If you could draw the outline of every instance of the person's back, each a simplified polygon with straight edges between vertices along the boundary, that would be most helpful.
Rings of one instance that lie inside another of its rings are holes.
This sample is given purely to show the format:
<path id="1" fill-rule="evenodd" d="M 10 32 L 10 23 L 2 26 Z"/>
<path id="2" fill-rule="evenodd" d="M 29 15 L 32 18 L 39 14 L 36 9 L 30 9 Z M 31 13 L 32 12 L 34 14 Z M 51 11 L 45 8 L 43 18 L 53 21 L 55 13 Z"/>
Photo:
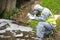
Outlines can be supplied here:
<path id="1" fill-rule="evenodd" d="M 53 16 L 50 14 L 52 14 L 50 10 L 48 8 L 44 8 L 42 12 L 42 16 L 43 15 L 46 17 Z"/>

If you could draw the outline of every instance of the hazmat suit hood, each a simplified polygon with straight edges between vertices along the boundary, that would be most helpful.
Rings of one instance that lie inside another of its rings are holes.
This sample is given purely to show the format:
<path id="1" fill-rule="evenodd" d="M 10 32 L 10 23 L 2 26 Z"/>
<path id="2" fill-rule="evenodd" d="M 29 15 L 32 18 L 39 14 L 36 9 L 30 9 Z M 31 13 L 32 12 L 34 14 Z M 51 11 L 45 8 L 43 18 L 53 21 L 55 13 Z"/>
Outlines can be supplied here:
<path id="1" fill-rule="evenodd" d="M 43 8 L 40 4 L 36 4 L 34 7 L 34 10 L 37 11 L 42 11 L 43 9 Z"/>

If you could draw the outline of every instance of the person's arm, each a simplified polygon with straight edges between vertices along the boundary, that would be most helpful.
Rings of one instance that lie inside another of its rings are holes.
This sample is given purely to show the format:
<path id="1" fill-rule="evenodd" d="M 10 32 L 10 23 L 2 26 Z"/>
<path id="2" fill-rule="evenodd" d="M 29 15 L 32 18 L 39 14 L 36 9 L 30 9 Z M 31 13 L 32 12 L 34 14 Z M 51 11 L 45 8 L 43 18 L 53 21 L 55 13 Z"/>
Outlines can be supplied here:
<path id="1" fill-rule="evenodd" d="M 31 15 L 29 12 L 27 15 L 30 19 L 34 20 L 45 21 L 46 19 L 46 17 L 44 15 L 39 17 Z"/>
<path id="2" fill-rule="evenodd" d="M 43 16 L 45 15 L 38 17 L 38 16 L 40 12 L 38 11 L 34 11 L 34 15 L 33 15 L 35 19 L 33 20 L 37 20 L 44 21 L 47 19 Z"/>
<path id="3" fill-rule="evenodd" d="M 34 16 L 33 14 L 34 17 L 38 16 L 40 12 L 38 11 L 34 11 Z"/>
<path id="4" fill-rule="evenodd" d="M 35 17 L 35 20 L 44 21 L 46 20 L 46 17 L 42 16 L 38 17 Z"/>

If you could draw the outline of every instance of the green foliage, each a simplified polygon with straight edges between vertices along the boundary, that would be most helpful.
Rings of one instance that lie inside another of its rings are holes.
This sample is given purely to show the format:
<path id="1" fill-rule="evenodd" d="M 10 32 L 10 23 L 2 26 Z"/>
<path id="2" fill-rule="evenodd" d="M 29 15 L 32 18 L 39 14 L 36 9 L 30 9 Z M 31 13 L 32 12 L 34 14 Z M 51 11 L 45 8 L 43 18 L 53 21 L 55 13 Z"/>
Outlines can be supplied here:
<path id="1" fill-rule="evenodd" d="M 60 12 L 60 0 L 42 0 L 42 2 L 40 4 L 45 7 L 49 8 L 54 14 L 56 14 Z"/>
<path id="2" fill-rule="evenodd" d="M 31 27 L 35 30 L 38 23 L 39 22 L 35 20 L 31 20 L 27 22 L 27 25 Z"/>
<path id="3" fill-rule="evenodd" d="M 15 8 L 9 11 L 9 12 L 12 16 L 12 14 L 16 14 L 20 12 L 21 10 L 17 8 Z"/>
<path id="4" fill-rule="evenodd" d="M 8 12 L 4 12 L 2 16 L 2 18 L 9 19 L 13 14 L 17 14 L 22 11 L 19 10 L 21 9 L 15 8 L 13 9 Z"/>
<path id="5" fill-rule="evenodd" d="M 10 17 L 9 13 L 8 12 L 4 12 L 2 16 L 2 18 L 9 19 Z"/>

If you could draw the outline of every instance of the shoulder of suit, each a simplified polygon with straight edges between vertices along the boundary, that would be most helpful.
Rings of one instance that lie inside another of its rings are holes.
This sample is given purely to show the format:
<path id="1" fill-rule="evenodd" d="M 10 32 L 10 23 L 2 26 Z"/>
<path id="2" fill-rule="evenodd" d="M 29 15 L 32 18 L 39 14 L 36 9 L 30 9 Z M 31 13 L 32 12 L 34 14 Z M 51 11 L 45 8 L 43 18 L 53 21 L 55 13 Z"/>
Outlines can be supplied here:
<path id="1" fill-rule="evenodd" d="M 49 9 L 44 7 L 43 11 L 44 10 L 48 11 L 47 10 L 51 11 Z"/>
<path id="2" fill-rule="evenodd" d="M 49 10 L 49 9 L 44 7 L 43 11 L 44 10 Z"/>

